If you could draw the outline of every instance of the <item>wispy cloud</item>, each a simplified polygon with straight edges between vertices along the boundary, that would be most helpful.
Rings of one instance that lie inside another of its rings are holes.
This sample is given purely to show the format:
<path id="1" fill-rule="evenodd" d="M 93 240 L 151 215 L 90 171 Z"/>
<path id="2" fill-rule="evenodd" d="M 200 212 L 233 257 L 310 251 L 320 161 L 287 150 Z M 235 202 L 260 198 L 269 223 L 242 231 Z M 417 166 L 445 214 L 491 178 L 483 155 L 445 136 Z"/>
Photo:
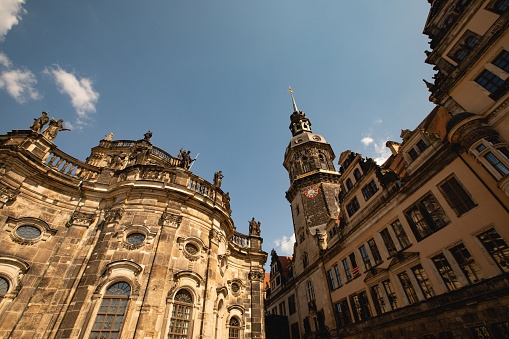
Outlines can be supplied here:
<path id="1" fill-rule="evenodd" d="M 363 145 L 368 152 L 367 156 L 374 158 L 375 162 L 380 165 L 384 163 L 390 156 L 392 154 L 390 150 L 385 146 L 387 141 L 389 140 L 389 137 L 372 137 L 370 132 L 360 140 Z"/>
<path id="2" fill-rule="evenodd" d="M 279 255 L 289 256 L 293 255 L 293 251 L 295 240 L 295 234 L 292 234 L 292 236 L 288 238 L 289 237 L 284 236 L 279 239 L 274 240 L 274 246 Z"/>
<path id="3" fill-rule="evenodd" d="M 4 53 L 0 53 L 0 63 L 2 70 L 0 74 L 0 89 L 5 89 L 9 95 L 15 99 L 19 103 L 24 103 L 29 100 L 37 100 L 42 97 L 35 87 L 37 80 L 34 74 L 28 69 L 12 69 L 12 63 L 8 57 Z"/>
<path id="4" fill-rule="evenodd" d="M 78 116 L 76 122 L 77 128 L 81 128 L 82 126 L 87 124 L 91 114 L 96 112 L 96 106 L 100 94 L 93 89 L 91 79 L 78 76 L 72 72 L 64 71 L 60 66 L 56 65 L 54 66 L 45 68 L 44 73 L 51 75 L 54 79 L 61 94 L 66 94 L 71 98 L 71 103 L 75 109 Z"/>
<path id="5" fill-rule="evenodd" d="M 361 139 L 361 142 L 366 146 L 367 146 L 375 141 L 370 137 L 363 137 L 365 138 Z"/>
<path id="6" fill-rule="evenodd" d="M 22 6 L 26 0 L 0 0 L 0 41 L 4 40 L 7 33 L 13 26 L 18 24 L 21 19 L 21 15 L 26 13 L 26 10 Z"/>

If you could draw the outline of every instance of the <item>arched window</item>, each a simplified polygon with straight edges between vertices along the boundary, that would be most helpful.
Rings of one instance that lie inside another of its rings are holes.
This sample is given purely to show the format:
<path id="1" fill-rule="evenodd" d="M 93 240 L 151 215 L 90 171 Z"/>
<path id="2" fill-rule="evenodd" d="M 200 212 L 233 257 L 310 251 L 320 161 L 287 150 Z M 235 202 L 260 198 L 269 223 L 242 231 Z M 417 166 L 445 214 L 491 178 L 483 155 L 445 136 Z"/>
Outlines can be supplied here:
<path id="1" fill-rule="evenodd" d="M 359 169 L 355 169 L 354 172 L 354 176 L 357 182 L 358 181 L 359 181 L 361 177 L 361 173 Z"/>
<path id="2" fill-rule="evenodd" d="M 193 299 L 191 295 L 188 291 L 184 290 L 179 290 L 175 296 L 174 301 L 173 309 L 171 318 L 168 339 L 182 339 L 191 338 L 191 325 L 192 315 Z"/>
<path id="3" fill-rule="evenodd" d="M 346 181 L 346 185 L 348 190 L 350 190 L 353 186 L 353 184 L 350 178 L 349 177 Z"/>
<path id="4" fill-rule="evenodd" d="M 100 338 L 117 338 L 120 336 L 120 332 L 126 312 L 130 294 L 131 294 L 131 288 L 129 284 L 125 282 L 118 282 L 110 286 L 103 297 L 102 302 L 95 321 L 93 327 L 90 337 L 91 339 Z"/>
<path id="5" fill-rule="evenodd" d="M 7 292 L 9 289 L 9 284 L 8 280 L 2 277 L 0 277 L 0 302 L 4 297 L 4 296 Z"/>
<path id="6" fill-rule="evenodd" d="M 229 339 L 236 339 L 240 338 L 240 322 L 238 318 L 237 317 L 233 317 L 230 319 L 229 326 Z"/>

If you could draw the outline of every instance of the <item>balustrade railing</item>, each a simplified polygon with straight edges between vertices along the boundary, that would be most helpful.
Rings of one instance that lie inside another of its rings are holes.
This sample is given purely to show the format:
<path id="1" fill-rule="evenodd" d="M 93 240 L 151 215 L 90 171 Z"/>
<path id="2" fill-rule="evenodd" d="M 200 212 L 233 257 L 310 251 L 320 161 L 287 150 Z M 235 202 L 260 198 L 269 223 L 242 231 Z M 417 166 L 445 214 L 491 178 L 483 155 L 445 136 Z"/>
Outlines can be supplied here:
<path id="1" fill-rule="evenodd" d="M 214 190 L 211 184 L 199 177 L 192 175 L 194 176 L 190 176 L 188 188 L 197 192 L 207 197 L 212 198 L 213 198 L 213 194 Z"/>
<path id="2" fill-rule="evenodd" d="M 87 164 L 71 156 L 70 156 L 56 148 L 50 150 L 43 159 L 43 162 L 55 170 L 65 174 L 70 175 L 74 177 L 86 180 L 92 180 L 96 178 L 100 170 L 92 166 Z"/>
<path id="3" fill-rule="evenodd" d="M 248 236 L 245 235 L 238 232 L 234 232 L 233 237 L 232 235 L 231 241 L 241 247 L 245 247 L 249 248 L 250 246 L 250 242 Z"/>

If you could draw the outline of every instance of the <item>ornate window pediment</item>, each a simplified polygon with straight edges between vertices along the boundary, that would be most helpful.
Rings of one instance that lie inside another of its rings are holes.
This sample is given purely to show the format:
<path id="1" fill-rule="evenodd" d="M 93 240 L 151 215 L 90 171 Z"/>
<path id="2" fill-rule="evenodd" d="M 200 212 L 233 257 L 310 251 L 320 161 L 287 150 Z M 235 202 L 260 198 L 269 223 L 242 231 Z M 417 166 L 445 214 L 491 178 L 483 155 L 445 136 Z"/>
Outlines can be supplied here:
<path id="1" fill-rule="evenodd" d="M 7 284 L 3 297 L 12 299 L 16 297 L 22 286 L 22 279 L 24 274 L 26 274 L 29 268 L 29 264 L 20 258 L 14 256 L 4 255 L 0 257 L 0 277 L 4 279 Z"/>
<path id="2" fill-rule="evenodd" d="M 227 281 L 229 289 L 234 296 L 238 296 L 245 290 L 245 286 L 241 279 L 233 279 Z"/>
<path id="3" fill-rule="evenodd" d="M 187 259 L 193 261 L 203 258 L 203 252 L 208 249 L 200 238 L 193 236 L 189 236 L 184 238 L 180 237 L 176 240 L 179 245 L 179 248 Z"/>
<path id="4" fill-rule="evenodd" d="M 9 217 L 6 223 L 6 231 L 10 233 L 11 239 L 15 242 L 24 245 L 31 245 L 41 241 L 46 241 L 58 231 L 53 229 L 44 221 L 36 218 L 26 217 L 18 219 Z"/>

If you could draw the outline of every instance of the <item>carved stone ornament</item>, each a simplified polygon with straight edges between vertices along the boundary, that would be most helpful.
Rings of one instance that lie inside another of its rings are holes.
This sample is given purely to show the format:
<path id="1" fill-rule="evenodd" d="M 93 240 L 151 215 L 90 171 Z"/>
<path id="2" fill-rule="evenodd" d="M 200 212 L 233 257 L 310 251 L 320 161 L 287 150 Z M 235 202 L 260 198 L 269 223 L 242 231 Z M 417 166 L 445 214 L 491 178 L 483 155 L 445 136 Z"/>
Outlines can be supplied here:
<path id="1" fill-rule="evenodd" d="M 196 237 L 189 237 L 183 238 L 179 237 L 176 242 L 179 244 L 179 248 L 183 254 L 188 260 L 193 261 L 199 260 L 202 256 L 202 250 L 206 250 L 206 247 L 202 240 Z"/>
<path id="2" fill-rule="evenodd" d="M 251 271 L 248 275 L 248 279 L 252 281 L 258 281 L 262 282 L 264 279 L 264 273 L 261 271 Z"/>
<path id="3" fill-rule="evenodd" d="M 15 200 L 19 192 L 20 191 L 18 191 L 0 183 L 0 208 L 1 208 L 7 203 Z"/>
<path id="4" fill-rule="evenodd" d="M 216 242 L 216 244 L 218 244 L 224 242 L 225 242 L 226 238 L 225 235 L 218 231 L 214 229 L 211 229 L 209 235 L 212 241 Z"/>
<path id="5" fill-rule="evenodd" d="M 129 260 L 119 260 L 106 264 L 106 268 L 104 272 L 101 276 L 100 280 L 94 292 L 94 298 L 100 297 L 100 293 L 104 290 L 105 285 L 110 285 L 117 281 L 124 281 L 128 282 L 131 286 L 132 290 L 132 297 L 138 296 L 141 286 L 136 279 L 143 270 L 141 266 L 134 262 Z"/>
<path id="6" fill-rule="evenodd" d="M 183 217 L 165 211 L 161 216 L 160 221 L 160 225 L 165 226 L 167 226 L 177 228 L 180 226 Z"/>
<path id="7" fill-rule="evenodd" d="M 228 280 L 227 282 L 229 289 L 234 296 L 238 296 L 242 293 L 244 289 L 244 285 L 242 281 L 238 279 L 234 279 L 232 280 Z"/>
<path id="8" fill-rule="evenodd" d="M 97 216 L 93 213 L 89 213 L 75 212 L 72 217 L 71 221 L 71 225 L 87 227 L 88 228 L 94 221 L 96 217 Z"/>
<path id="9" fill-rule="evenodd" d="M 128 225 L 121 230 L 117 233 L 117 237 L 120 242 L 122 247 L 127 249 L 132 250 L 143 247 L 146 244 L 152 242 L 152 241 L 157 233 L 155 232 L 151 232 L 147 226 L 143 225 Z"/>
<path id="10" fill-rule="evenodd" d="M 124 213 L 124 209 L 122 208 L 118 209 L 107 210 L 105 213 L 104 219 L 106 223 L 110 223 L 117 222 L 121 219 Z"/>
<path id="11" fill-rule="evenodd" d="M 218 255 L 217 258 L 220 275 L 223 276 L 226 271 L 228 267 L 228 255 L 226 254 L 222 255 Z"/>
<path id="12" fill-rule="evenodd" d="M 47 241 L 49 238 L 57 233 L 57 229 L 52 229 L 47 223 L 39 219 L 30 217 L 26 217 L 18 219 L 10 217 L 7 220 L 5 230 L 10 233 L 10 238 L 15 242 L 22 245 L 32 245 L 40 241 Z"/>

